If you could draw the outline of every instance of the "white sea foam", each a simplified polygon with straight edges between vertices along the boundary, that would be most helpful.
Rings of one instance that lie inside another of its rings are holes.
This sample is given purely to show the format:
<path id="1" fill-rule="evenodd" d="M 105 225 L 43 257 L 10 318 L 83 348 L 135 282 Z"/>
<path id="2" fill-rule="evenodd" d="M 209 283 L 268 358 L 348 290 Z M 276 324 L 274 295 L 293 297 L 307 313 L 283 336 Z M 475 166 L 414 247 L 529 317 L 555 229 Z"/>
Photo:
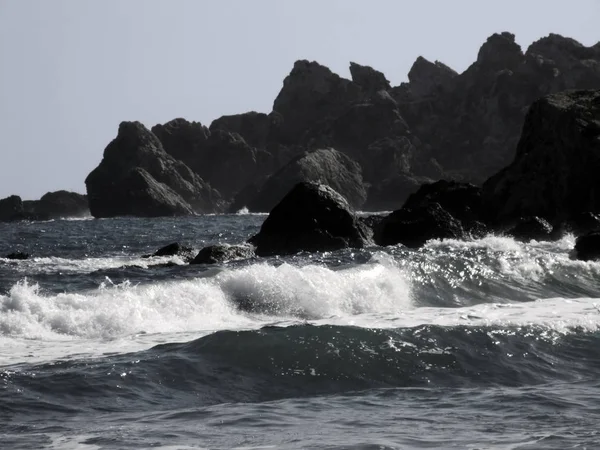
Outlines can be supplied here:
<path id="1" fill-rule="evenodd" d="M 118 352 L 138 350 L 158 343 L 190 340 L 218 330 L 252 329 L 275 323 L 283 326 L 295 323 L 333 324 L 380 328 L 407 327 L 429 324 L 445 326 L 478 325 L 510 326 L 537 325 L 565 332 L 574 326 L 596 331 L 600 326 L 600 300 L 595 298 L 552 298 L 523 303 L 488 303 L 466 307 L 422 307 L 411 298 L 411 265 L 396 263 L 389 255 L 375 254 L 370 263 L 337 269 L 312 264 L 299 267 L 289 264 L 275 266 L 263 263 L 219 271 L 211 276 L 184 281 L 158 282 L 149 285 L 107 284 L 96 290 L 78 293 L 46 294 L 36 286 L 23 281 L 13 286 L 8 294 L 0 297 L 0 361 L 17 361 L 27 356 L 38 359 L 78 353 Z M 592 277 L 600 271 L 600 264 L 569 260 L 564 252 L 555 253 L 556 248 L 567 244 L 559 243 L 545 250 L 542 244 L 523 245 L 506 238 L 490 237 L 469 243 L 448 241 L 427 244 L 431 247 L 442 245 L 446 247 L 472 246 L 500 252 L 499 261 L 508 257 L 504 274 L 532 277 L 540 270 L 548 270 L 549 261 L 557 260 L 581 276 Z M 238 309 L 239 304 L 247 306 L 248 313 Z"/>
<path id="2" fill-rule="evenodd" d="M 171 256 L 147 258 L 126 256 L 115 256 L 111 257 L 73 259 L 54 257 L 38 257 L 25 260 L 11 260 L 4 258 L 0 258 L 0 261 L 4 263 L 13 264 L 18 271 L 28 274 L 65 272 L 84 273 L 90 273 L 99 270 L 103 270 L 114 269 L 126 266 L 136 266 L 144 268 L 167 263 L 186 264 L 179 256 Z"/>
<path id="3" fill-rule="evenodd" d="M 102 349 L 116 347 L 120 350 L 136 348 L 135 342 L 156 343 L 165 338 L 164 334 L 186 333 L 185 339 L 196 337 L 216 330 L 257 328 L 267 323 L 317 319 L 366 313 L 382 313 L 397 314 L 410 306 L 409 286 L 400 270 L 392 262 L 368 264 L 342 270 L 334 270 L 314 265 L 300 267 L 284 264 L 277 267 L 261 264 L 219 272 L 214 276 L 185 281 L 165 282 L 136 286 L 126 283 L 119 285 L 108 284 L 94 291 L 46 295 L 36 286 L 23 281 L 13 286 L 7 296 L 0 296 L 0 360 L 13 356 L 19 347 L 22 353 L 32 354 L 44 347 L 33 342 L 60 341 L 60 347 L 74 351 L 88 351 L 93 342 L 104 342 L 100 345 Z M 241 301 L 249 301 L 255 305 L 256 313 L 243 313 L 235 306 Z M 72 341 L 80 341 L 85 350 L 74 345 Z"/>

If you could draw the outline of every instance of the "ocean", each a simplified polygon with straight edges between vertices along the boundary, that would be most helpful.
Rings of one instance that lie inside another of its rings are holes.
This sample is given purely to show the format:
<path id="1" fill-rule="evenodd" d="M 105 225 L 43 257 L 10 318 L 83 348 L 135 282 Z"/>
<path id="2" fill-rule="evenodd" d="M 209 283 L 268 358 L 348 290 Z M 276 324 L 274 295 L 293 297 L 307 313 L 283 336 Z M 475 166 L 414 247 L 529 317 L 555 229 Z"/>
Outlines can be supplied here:
<path id="1" fill-rule="evenodd" d="M 558 241 L 521 243 L 507 237 L 491 236 L 471 241 L 432 241 L 419 250 L 395 246 L 236 261 L 217 266 L 187 265 L 177 257 L 141 258 L 174 241 L 199 249 L 211 243 L 239 243 L 256 233 L 266 216 L 245 214 L 153 219 L 136 218 L 65 220 L 0 224 L 0 256 L 19 250 L 32 254 L 24 261 L 0 259 L 0 447 L 8 449 L 400 449 L 600 449 L 600 263 L 571 260 L 574 238 L 569 235 Z"/>

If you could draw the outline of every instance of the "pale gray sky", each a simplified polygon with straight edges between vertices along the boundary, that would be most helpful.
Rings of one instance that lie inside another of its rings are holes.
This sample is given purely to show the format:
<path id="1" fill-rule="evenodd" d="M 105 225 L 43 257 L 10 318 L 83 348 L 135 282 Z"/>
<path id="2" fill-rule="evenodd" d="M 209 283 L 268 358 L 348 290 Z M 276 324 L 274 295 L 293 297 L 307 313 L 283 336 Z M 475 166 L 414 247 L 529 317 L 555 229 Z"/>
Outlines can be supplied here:
<path id="1" fill-rule="evenodd" d="M 114 136 L 121 120 L 138 120 L 150 127 L 178 116 L 208 124 L 218 116 L 255 110 L 268 113 L 284 79 L 297 59 L 315 60 L 348 78 L 350 60 L 382 70 L 394 86 L 406 80 L 407 72 L 418 55 L 442 61 L 460 72 L 475 60 L 480 45 L 494 32 L 511 31 L 524 49 L 533 41 L 552 32 L 575 38 L 588 46 L 599 41 L 600 0 L 411 0 L 160 0 L 0 0 L 0 198 L 15 193 L 26 199 L 38 198 L 46 191 L 64 189 L 85 193 L 84 178 L 101 160 L 103 149 Z"/>

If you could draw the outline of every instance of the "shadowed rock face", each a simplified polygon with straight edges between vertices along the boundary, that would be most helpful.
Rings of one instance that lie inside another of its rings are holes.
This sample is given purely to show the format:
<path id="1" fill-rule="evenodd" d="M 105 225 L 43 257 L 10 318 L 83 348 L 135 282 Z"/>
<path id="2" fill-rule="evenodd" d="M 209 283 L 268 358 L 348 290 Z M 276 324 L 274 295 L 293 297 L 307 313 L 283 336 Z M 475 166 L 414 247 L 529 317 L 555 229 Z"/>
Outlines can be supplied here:
<path id="1" fill-rule="evenodd" d="M 14 195 L 0 200 L 0 221 L 31 220 L 45 220 L 74 217 L 81 217 L 89 215 L 87 196 L 76 193 L 62 190 L 47 193 L 38 200 L 23 201 L 19 196 Z"/>
<path id="2" fill-rule="evenodd" d="M 414 95 L 419 96 L 435 95 L 438 90 L 448 86 L 458 73 L 439 61 L 431 62 L 421 56 L 419 56 L 409 71 L 408 76 L 411 91 Z"/>
<path id="3" fill-rule="evenodd" d="M 400 113 L 406 121 L 411 131 L 422 143 L 420 151 L 438 162 L 447 176 L 479 184 L 511 162 L 514 156 L 526 112 L 531 103 L 543 96 L 569 88 L 600 88 L 600 73 L 598 69 L 600 55 L 595 47 L 586 48 L 575 41 L 553 34 L 531 45 L 527 52 L 523 53 L 510 32 L 492 35 L 481 48 L 476 62 L 461 74 L 453 76 L 423 61 L 416 62 L 407 84 L 391 90 L 398 103 Z M 435 78 L 445 81 L 427 82 Z"/>
<path id="4" fill-rule="evenodd" d="M 521 216 L 538 216 L 555 223 L 576 217 L 579 213 L 600 211 L 600 179 L 597 175 L 600 165 L 600 91 L 571 91 L 548 96 L 537 101 L 531 106 L 523 128 L 523 133 L 517 149 L 517 154 L 512 164 L 488 180 L 484 185 L 485 202 L 489 205 L 497 221 L 502 221 Z"/>
<path id="5" fill-rule="evenodd" d="M 19 196 L 13 195 L 0 200 L 0 221 L 18 220 L 22 215 L 24 211 L 22 199 Z"/>
<path id="6" fill-rule="evenodd" d="M 288 162 L 296 150 L 292 148 L 279 149 L 276 144 L 268 143 L 273 117 L 252 112 L 235 116 L 225 116 L 214 121 L 209 129 L 197 122 L 189 122 L 184 119 L 176 119 L 163 125 L 155 125 L 151 131 L 158 137 L 167 153 L 180 160 L 218 191 L 225 200 L 230 200 L 250 183 L 262 182 L 281 165 Z"/>
<path id="7" fill-rule="evenodd" d="M 316 123 L 330 116 L 335 116 L 346 106 L 361 99 L 362 93 L 361 88 L 350 80 L 344 79 L 333 73 L 328 68 L 317 63 L 304 60 L 295 63 L 291 72 L 284 80 L 283 87 L 274 102 L 273 111 L 280 114 L 283 118 L 280 128 L 280 139 L 283 144 L 291 144 L 300 142 L 305 132 Z"/>
<path id="8" fill-rule="evenodd" d="M 219 195 L 185 164 L 166 153 L 157 137 L 138 122 L 122 122 L 117 136 L 106 148 L 100 165 L 89 174 L 86 181 L 90 211 L 94 217 L 112 217 L 120 215 L 153 216 L 189 214 L 214 211 L 218 204 Z"/>
<path id="9" fill-rule="evenodd" d="M 49 192 L 42 196 L 38 202 L 36 202 L 35 213 L 52 218 L 80 217 L 89 215 L 89 209 L 87 197 L 77 193 L 60 190 L 62 191 Z"/>
<path id="10" fill-rule="evenodd" d="M 355 217 L 345 199 L 328 186 L 315 183 L 298 183 L 273 209 L 263 224 L 259 233 L 250 239 L 250 243 L 256 246 L 256 254 L 260 256 L 291 254 L 303 251 L 331 251 L 348 247 L 355 247 L 360 248 L 371 244 L 370 233 L 367 227 Z"/>
<path id="11" fill-rule="evenodd" d="M 372 94 L 382 90 L 385 91 L 390 90 L 391 87 L 389 82 L 386 78 L 384 74 L 368 66 L 363 66 L 350 61 L 350 71 L 353 82 L 360 86 L 365 93 Z"/>
<path id="12" fill-rule="evenodd" d="M 342 153 L 332 149 L 319 149 L 302 155 L 289 163 L 269 178 L 258 193 L 247 205 L 252 211 L 268 212 L 283 199 L 286 194 L 299 182 L 316 182 L 326 184 L 344 197 L 352 207 L 359 208 L 365 203 L 367 193 L 363 185 L 361 168 L 358 164 Z"/>

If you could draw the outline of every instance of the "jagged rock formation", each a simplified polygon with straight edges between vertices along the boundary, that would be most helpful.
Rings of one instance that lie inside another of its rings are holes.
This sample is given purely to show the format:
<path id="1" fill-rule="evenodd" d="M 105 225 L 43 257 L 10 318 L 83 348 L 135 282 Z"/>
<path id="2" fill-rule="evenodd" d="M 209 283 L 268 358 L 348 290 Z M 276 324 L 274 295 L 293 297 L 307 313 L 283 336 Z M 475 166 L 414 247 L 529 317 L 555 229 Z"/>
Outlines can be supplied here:
<path id="1" fill-rule="evenodd" d="M 382 90 L 387 91 L 391 89 L 391 86 L 384 74 L 368 66 L 363 66 L 350 61 L 350 70 L 352 81 L 362 88 L 363 91 L 368 94 L 372 94 Z"/>
<path id="2" fill-rule="evenodd" d="M 100 165 L 89 174 L 86 181 L 90 211 L 94 217 L 111 217 L 124 215 L 147 216 L 186 215 L 196 212 L 212 212 L 219 208 L 219 194 L 215 191 L 184 163 L 166 153 L 157 137 L 138 122 L 121 122 L 117 136 L 106 148 Z"/>
<path id="3" fill-rule="evenodd" d="M 495 220 L 500 222 L 523 216 L 538 216 L 556 224 L 562 221 L 568 221 L 582 213 L 600 211 L 600 180 L 597 175 L 600 165 L 600 91 L 571 91 L 548 96 L 537 101 L 531 106 L 524 125 L 514 162 L 484 183 L 485 202 L 489 205 Z"/>
<path id="4" fill-rule="evenodd" d="M 446 174 L 473 182 L 480 183 L 508 164 L 513 158 L 526 111 L 531 103 L 542 96 L 569 88 L 600 88 L 600 54 L 596 47 L 587 48 L 572 40 L 556 35 L 551 35 L 532 44 L 524 54 L 510 33 L 492 35 L 481 48 L 476 62 L 460 75 L 454 75 L 420 59 L 413 68 L 410 83 L 402 89 L 397 89 L 392 93 L 399 104 L 400 111 L 412 131 L 424 144 L 420 151 L 439 162 Z M 440 80 L 433 83 L 421 83 L 426 87 L 421 87 L 419 78 Z"/>
<path id="5" fill-rule="evenodd" d="M 446 179 L 480 184 L 513 160 L 525 115 L 531 103 L 543 96 L 572 88 L 583 89 L 600 88 L 600 45 L 586 47 L 571 39 L 552 34 L 535 42 L 523 53 L 513 34 L 507 32 L 491 35 L 481 47 L 473 64 L 460 75 L 439 61 L 431 62 L 422 57 L 417 58 L 408 75 L 408 82 L 392 88 L 384 74 L 368 66 L 350 62 L 351 79 L 343 78 L 317 62 L 297 61 L 287 76 L 269 114 L 253 112 L 220 117 L 207 128 L 199 123 L 179 119 L 151 128 L 166 153 L 190 169 L 182 178 L 212 194 L 192 194 L 179 183 L 164 179 L 136 160 L 135 165 L 146 171 L 152 178 L 173 190 L 194 210 L 220 209 L 221 202 L 229 204 L 229 211 L 245 207 L 269 210 L 277 200 L 256 201 L 274 182 L 275 174 L 307 151 L 331 148 L 359 164 L 363 179 L 355 178 L 355 192 L 367 191 L 363 209 L 396 209 L 424 183 Z M 342 190 L 354 207 L 358 204 L 348 189 L 337 185 L 333 188 Z M 160 148 L 159 144 L 148 136 L 149 148 Z M 220 193 L 220 198 L 204 184 L 208 183 Z M 167 202 L 181 214 L 183 209 L 172 202 Z M 278 190 L 279 199 L 291 184 Z M 169 197 L 170 193 L 161 191 L 161 197 Z M 153 186 L 148 190 L 155 192 L 159 187 Z M 165 165 L 173 168 L 173 161 Z"/>
<path id="6" fill-rule="evenodd" d="M 342 153 L 330 148 L 307 152 L 293 160 L 270 177 L 257 194 L 247 205 L 253 211 L 268 212 L 281 201 L 294 185 L 301 182 L 319 182 L 327 185 L 343 196 L 353 208 L 359 208 L 364 204 L 367 194 L 363 184 L 361 168 L 357 163 Z"/>
<path id="7" fill-rule="evenodd" d="M 369 230 L 352 212 L 347 202 L 342 196 L 326 185 L 314 183 L 299 183 L 291 190 L 271 212 L 263 224 L 259 233 L 248 241 L 256 247 L 256 255 L 261 256 L 291 254 L 303 251 L 330 251 L 348 247 L 362 248 L 372 243 Z"/>

